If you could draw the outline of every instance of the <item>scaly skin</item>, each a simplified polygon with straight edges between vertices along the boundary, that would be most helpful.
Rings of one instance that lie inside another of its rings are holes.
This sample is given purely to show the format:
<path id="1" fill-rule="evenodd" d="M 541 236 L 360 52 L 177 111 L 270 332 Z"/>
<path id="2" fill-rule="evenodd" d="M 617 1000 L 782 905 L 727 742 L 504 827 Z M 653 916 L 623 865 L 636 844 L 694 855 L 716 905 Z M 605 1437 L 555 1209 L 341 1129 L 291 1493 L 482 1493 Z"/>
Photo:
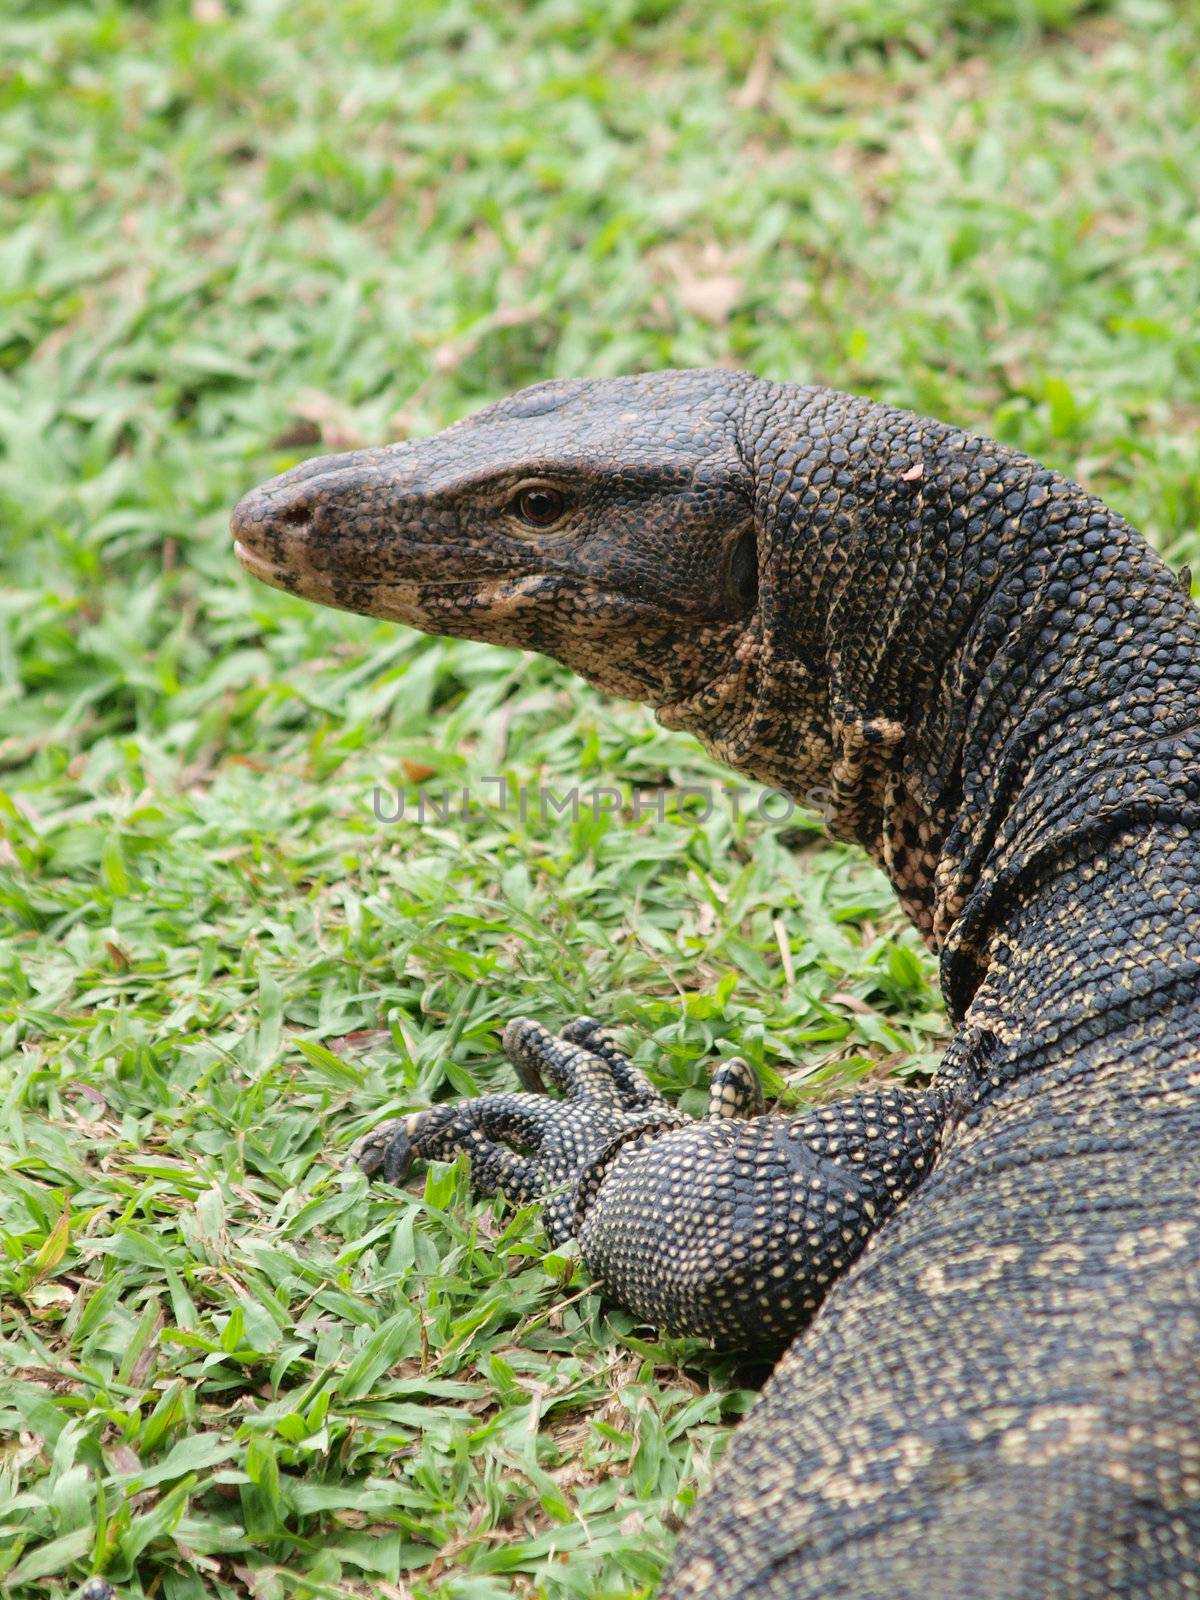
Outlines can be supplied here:
<path id="1" fill-rule="evenodd" d="M 645 700 L 736 768 L 793 793 L 828 792 L 834 832 L 869 851 L 940 958 L 943 993 L 957 1032 L 931 1090 L 854 1095 L 801 1119 L 764 1118 L 743 1064 L 719 1068 L 708 1119 L 681 1118 L 589 1018 L 554 1036 L 521 1020 L 505 1036 L 525 1091 L 417 1113 L 365 1140 L 361 1164 L 399 1178 L 411 1159 L 469 1150 L 477 1183 L 521 1200 L 544 1194 L 551 1238 L 578 1236 L 585 1261 L 616 1298 L 653 1323 L 722 1340 L 791 1343 L 678 1547 L 663 1596 L 990 1599 L 1200 1596 L 1200 618 L 1138 533 L 1078 486 L 997 444 L 850 396 L 716 370 L 538 385 L 428 440 L 306 463 L 245 497 L 233 515 L 240 557 L 253 573 L 295 593 L 413 625 L 546 651 L 609 691 Z"/>

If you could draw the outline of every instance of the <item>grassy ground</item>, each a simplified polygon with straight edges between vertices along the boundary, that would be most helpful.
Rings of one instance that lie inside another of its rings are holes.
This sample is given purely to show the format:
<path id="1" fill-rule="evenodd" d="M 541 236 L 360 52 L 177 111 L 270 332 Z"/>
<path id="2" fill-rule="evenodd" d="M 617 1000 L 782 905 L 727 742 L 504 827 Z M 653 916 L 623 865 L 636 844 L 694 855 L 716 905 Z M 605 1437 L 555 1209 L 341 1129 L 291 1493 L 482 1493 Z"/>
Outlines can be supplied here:
<path id="1" fill-rule="evenodd" d="M 306 454 L 433 428 L 519 384 L 546 376 L 720 362 L 853 388 L 995 432 L 1088 481 L 1177 560 L 1200 557 L 1198 10 L 1155 0 L 1084 9 L 1067 0 L 819 0 L 813 5 L 655 0 L 378 0 L 53 6 L 30 0 L 0 22 L 0 759 L 3 763 L 0 1032 L 0 1567 L 16 1600 L 58 1596 L 101 1569 L 129 1596 L 615 1597 L 647 1594 L 757 1375 L 605 1311 L 570 1256 L 545 1257 L 535 1214 L 470 1203 L 461 1169 L 438 1167 L 408 1192 L 372 1192 L 341 1167 L 348 1142 L 385 1113 L 509 1080 L 495 1038 L 508 1015 L 604 1014 L 671 1091 L 698 1104 L 712 1055 L 741 1049 L 788 1104 L 931 1063 L 943 1029 L 930 966 L 877 874 L 817 833 L 685 804 L 660 822 L 499 812 L 378 823 L 371 790 L 428 783 L 681 784 L 713 774 L 691 743 L 597 697 L 548 664 L 320 611 L 250 584 L 232 562 L 224 519 L 238 493 Z"/>

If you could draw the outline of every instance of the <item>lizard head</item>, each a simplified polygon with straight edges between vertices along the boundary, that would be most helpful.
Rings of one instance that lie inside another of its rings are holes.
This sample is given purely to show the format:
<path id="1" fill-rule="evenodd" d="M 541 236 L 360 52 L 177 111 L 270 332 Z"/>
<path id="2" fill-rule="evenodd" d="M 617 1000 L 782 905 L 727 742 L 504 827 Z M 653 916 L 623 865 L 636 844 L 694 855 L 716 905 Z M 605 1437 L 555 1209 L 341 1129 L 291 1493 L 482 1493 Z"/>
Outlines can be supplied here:
<path id="1" fill-rule="evenodd" d="M 519 392 L 430 438 L 307 461 L 245 495 L 232 515 L 237 555 L 255 577 L 305 598 L 423 629 L 534 650 L 553 656 L 608 692 L 648 702 L 668 725 L 691 728 L 716 747 L 752 706 L 764 632 L 759 575 L 770 554 L 755 515 L 755 476 L 740 447 L 739 425 L 760 382 L 746 374 L 715 370 L 543 383 Z"/>

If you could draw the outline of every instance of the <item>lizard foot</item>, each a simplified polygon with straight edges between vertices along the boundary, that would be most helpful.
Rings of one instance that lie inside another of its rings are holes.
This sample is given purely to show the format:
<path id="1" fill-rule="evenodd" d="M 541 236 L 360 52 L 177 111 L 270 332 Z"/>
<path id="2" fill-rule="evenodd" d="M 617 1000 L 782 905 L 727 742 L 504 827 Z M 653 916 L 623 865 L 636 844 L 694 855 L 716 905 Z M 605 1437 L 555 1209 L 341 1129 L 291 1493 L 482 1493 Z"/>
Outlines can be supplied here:
<path id="1" fill-rule="evenodd" d="M 505 1029 L 502 1045 L 522 1085 L 522 1092 L 488 1094 L 473 1100 L 442 1104 L 379 1125 L 357 1142 L 351 1156 L 365 1174 L 401 1183 L 416 1160 L 451 1160 L 462 1151 L 470 1157 L 473 1189 L 482 1194 L 501 1192 L 516 1205 L 546 1198 L 545 1230 L 552 1243 L 560 1243 L 574 1234 L 576 1186 L 585 1169 L 609 1146 L 635 1135 L 650 1135 L 687 1124 L 691 1119 L 671 1106 L 593 1018 L 578 1018 L 557 1037 L 528 1018 L 515 1018 Z M 746 1102 L 735 1070 L 744 1063 L 728 1063 L 719 1073 L 735 1069 L 733 1078 L 714 1082 L 713 1096 L 729 1106 Z M 547 1084 L 562 1097 L 551 1099 Z"/>

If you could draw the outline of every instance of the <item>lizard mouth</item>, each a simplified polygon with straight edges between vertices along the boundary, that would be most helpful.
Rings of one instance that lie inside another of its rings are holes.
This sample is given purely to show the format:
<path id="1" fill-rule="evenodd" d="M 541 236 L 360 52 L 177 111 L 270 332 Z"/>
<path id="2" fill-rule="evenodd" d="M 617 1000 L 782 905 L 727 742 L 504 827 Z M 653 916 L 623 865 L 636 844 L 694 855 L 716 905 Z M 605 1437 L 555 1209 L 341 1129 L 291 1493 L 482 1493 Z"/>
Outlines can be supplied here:
<path id="1" fill-rule="evenodd" d="M 234 538 L 234 554 L 242 566 L 255 579 L 290 594 L 335 608 L 377 617 L 432 632 L 456 632 L 455 619 L 459 614 L 479 625 L 485 618 L 498 626 L 534 598 L 546 580 L 538 575 L 498 575 L 490 579 L 468 578 L 433 579 L 418 577 L 376 580 L 356 585 L 337 583 L 332 574 L 291 548 L 285 561 L 277 561 L 244 539 Z"/>
<path id="2" fill-rule="evenodd" d="M 286 581 L 286 571 L 241 540 L 234 539 L 234 553 L 239 562 L 250 575 L 267 584 L 284 590 L 289 587 Z"/>
<path id="3" fill-rule="evenodd" d="M 294 559 L 289 562 L 276 561 L 242 539 L 234 539 L 234 553 L 244 569 L 257 580 L 282 591 L 337 608 L 341 607 L 329 577 L 308 563 L 298 564 Z"/>

